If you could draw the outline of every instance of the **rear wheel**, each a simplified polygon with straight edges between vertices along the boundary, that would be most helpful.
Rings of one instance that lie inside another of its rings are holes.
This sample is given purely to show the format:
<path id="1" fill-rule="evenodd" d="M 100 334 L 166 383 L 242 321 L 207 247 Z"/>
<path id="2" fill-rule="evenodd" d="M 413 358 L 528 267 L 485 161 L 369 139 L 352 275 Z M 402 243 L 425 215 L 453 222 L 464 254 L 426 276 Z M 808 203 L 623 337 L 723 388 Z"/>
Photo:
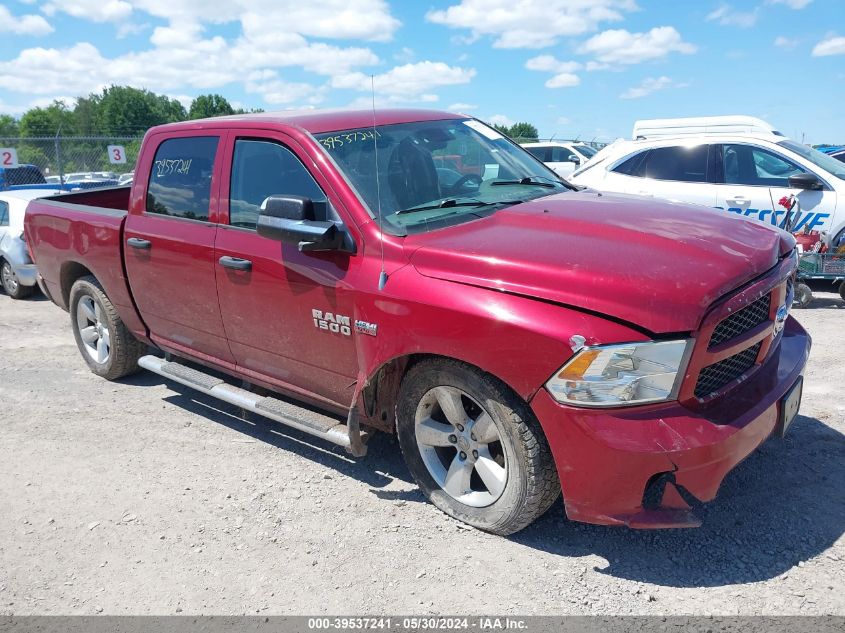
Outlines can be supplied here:
<path id="1" fill-rule="evenodd" d="M 421 362 L 410 369 L 403 381 L 397 407 L 397 428 L 400 445 L 409 469 L 423 493 L 436 506 L 450 516 L 483 530 L 502 535 L 512 534 L 527 526 L 547 510 L 561 493 L 551 452 L 539 424 L 526 404 L 506 386 L 491 376 L 458 362 L 440 359 Z"/>
<path id="2" fill-rule="evenodd" d="M 845 281 L 843 281 L 840 285 L 838 291 L 842 299 L 845 300 Z"/>
<path id="3" fill-rule="evenodd" d="M 1 259 L 2 263 L 0 267 L 0 281 L 5 292 L 13 299 L 22 299 L 31 295 L 34 291 L 34 287 L 22 285 L 17 279 L 9 262 Z"/>
<path id="4" fill-rule="evenodd" d="M 146 346 L 135 338 L 122 321 L 97 280 L 92 276 L 86 276 L 76 281 L 71 288 L 69 303 L 70 317 L 76 342 L 81 354 L 93 373 L 109 380 L 115 380 L 138 371 L 137 360 L 146 352 Z"/>
<path id="5" fill-rule="evenodd" d="M 808 285 L 802 282 L 798 282 L 795 287 L 794 307 L 799 308 L 805 308 L 809 306 L 813 299 L 812 291 Z"/>

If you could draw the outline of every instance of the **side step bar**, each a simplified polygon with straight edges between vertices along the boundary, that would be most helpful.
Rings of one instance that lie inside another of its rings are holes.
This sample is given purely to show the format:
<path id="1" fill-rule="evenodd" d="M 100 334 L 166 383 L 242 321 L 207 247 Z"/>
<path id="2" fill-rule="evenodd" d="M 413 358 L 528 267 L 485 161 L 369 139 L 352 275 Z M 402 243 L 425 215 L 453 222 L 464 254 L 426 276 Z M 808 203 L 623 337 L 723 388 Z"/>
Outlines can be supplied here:
<path id="1" fill-rule="evenodd" d="M 145 355 L 138 360 L 139 366 L 152 372 L 218 399 L 343 447 L 353 456 L 361 457 L 366 454 L 365 438 L 360 429 L 356 407 L 351 408 L 346 424 L 328 416 L 277 398 L 261 396 L 247 390 L 229 384 L 222 379 L 176 362 L 172 362 L 153 355 Z"/>

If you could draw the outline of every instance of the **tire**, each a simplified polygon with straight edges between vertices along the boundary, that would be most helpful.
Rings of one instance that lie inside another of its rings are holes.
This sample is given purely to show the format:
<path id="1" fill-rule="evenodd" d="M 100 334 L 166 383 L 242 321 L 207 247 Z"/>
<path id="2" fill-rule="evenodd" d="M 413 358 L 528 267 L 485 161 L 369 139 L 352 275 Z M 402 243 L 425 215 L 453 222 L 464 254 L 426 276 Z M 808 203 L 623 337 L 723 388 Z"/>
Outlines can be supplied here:
<path id="1" fill-rule="evenodd" d="M 839 294 L 842 299 L 845 300 L 845 281 L 843 281 L 840 285 L 838 291 Z"/>
<path id="2" fill-rule="evenodd" d="M 418 486 L 431 503 L 450 516 L 484 531 L 500 535 L 512 534 L 524 528 L 547 511 L 560 495 L 561 490 L 550 448 L 539 424 L 527 404 L 496 378 L 460 362 L 443 359 L 430 359 L 412 366 L 402 381 L 397 406 L 397 435 L 406 463 Z M 448 409 L 452 422 L 445 414 Z"/>
<path id="3" fill-rule="evenodd" d="M 69 306 L 71 324 L 79 351 L 93 373 L 108 380 L 115 380 L 139 371 L 137 361 L 146 351 L 146 345 L 137 340 L 125 326 L 97 280 L 92 275 L 81 278 L 74 283 L 70 291 Z"/>
<path id="4" fill-rule="evenodd" d="M 797 282 L 795 286 L 795 293 L 793 306 L 796 308 L 805 308 L 809 306 L 813 299 L 812 291 L 808 285 L 802 282 Z"/>
<path id="5" fill-rule="evenodd" d="M 0 281 L 6 294 L 12 298 L 17 300 L 26 298 L 33 294 L 35 288 L 31 286 L 25 286 L 19 283 L 15 276 L 11 265 L 8 261 L 0 259 L 1 264 L 0 267 Z"/>

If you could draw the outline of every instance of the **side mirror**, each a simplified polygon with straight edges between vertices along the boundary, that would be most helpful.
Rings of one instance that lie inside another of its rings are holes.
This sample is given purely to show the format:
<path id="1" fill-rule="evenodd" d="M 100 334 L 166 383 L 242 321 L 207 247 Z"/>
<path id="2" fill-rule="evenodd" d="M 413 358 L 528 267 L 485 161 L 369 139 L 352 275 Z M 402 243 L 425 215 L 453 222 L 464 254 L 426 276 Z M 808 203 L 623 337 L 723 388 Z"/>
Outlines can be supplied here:
<path id="1" fill-rule="evenodd" d="M 354 251 L 345 233 L 334 221 L 316 220 L 317 207 L 328 203 L 316 203 L 310 198 L 299 196 L 271 196 L 266 199 L 262 205 L 257 224 L 257 234 L 267 238 L 286 243 L 296 244 L 301 252 L 314 251 Z M 327 217 L 325 211 L 320 216 Z"/>
<path id="2" fill-rule="evenodd" d="M 574 154 L 570 154 L 567 158 L 567 162 L 570 162 L 575 164 L 576 165 L 580 165 L 581 161 L 579 157 Z"/>
<path id="3" fill-rule="evenodd" d="M 800 173 L 790 176 L 788 179 L 788 184 L 790 188 L 804 190 L 824 190 L 824 185 L 816 175 L 811 173 Z"/>

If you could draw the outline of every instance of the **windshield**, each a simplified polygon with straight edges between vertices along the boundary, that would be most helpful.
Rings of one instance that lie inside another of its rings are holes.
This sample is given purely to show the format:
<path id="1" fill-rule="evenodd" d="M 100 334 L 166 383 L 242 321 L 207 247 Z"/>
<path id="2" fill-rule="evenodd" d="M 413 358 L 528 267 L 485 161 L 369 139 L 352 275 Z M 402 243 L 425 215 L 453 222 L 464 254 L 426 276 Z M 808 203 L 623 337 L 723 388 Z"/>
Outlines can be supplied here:
<path id="1" fill-rule="evenodd" d="M 784 140 L 777 144 L 792 151 L 838 178 L 845 180 L 845 164 L 828 155 L 822 153 L 814 149 L 790 140 Z"/>
<path id="2" fill-rule="evenodd" d="M 593 156 L 599 151 L 590 146 L 585 144 L 578 144 L 573 146 L 578 152 L 590 160 Z"/>
<path id="3" fill-rule="evenodd" d="M 314 136 L 355 188 L 375 218 L 380 207 L 385 231 L 397 235 L 425 232 L 488 215 L 505 206 L 567 190 L 572 188 L 527 152 L 481 122 L 471 119 L 450 119 L 438 121 L 414 122 L 319 134 Z M 378 181 L 376 177 L 376 154 L 378 159 Z"/>

